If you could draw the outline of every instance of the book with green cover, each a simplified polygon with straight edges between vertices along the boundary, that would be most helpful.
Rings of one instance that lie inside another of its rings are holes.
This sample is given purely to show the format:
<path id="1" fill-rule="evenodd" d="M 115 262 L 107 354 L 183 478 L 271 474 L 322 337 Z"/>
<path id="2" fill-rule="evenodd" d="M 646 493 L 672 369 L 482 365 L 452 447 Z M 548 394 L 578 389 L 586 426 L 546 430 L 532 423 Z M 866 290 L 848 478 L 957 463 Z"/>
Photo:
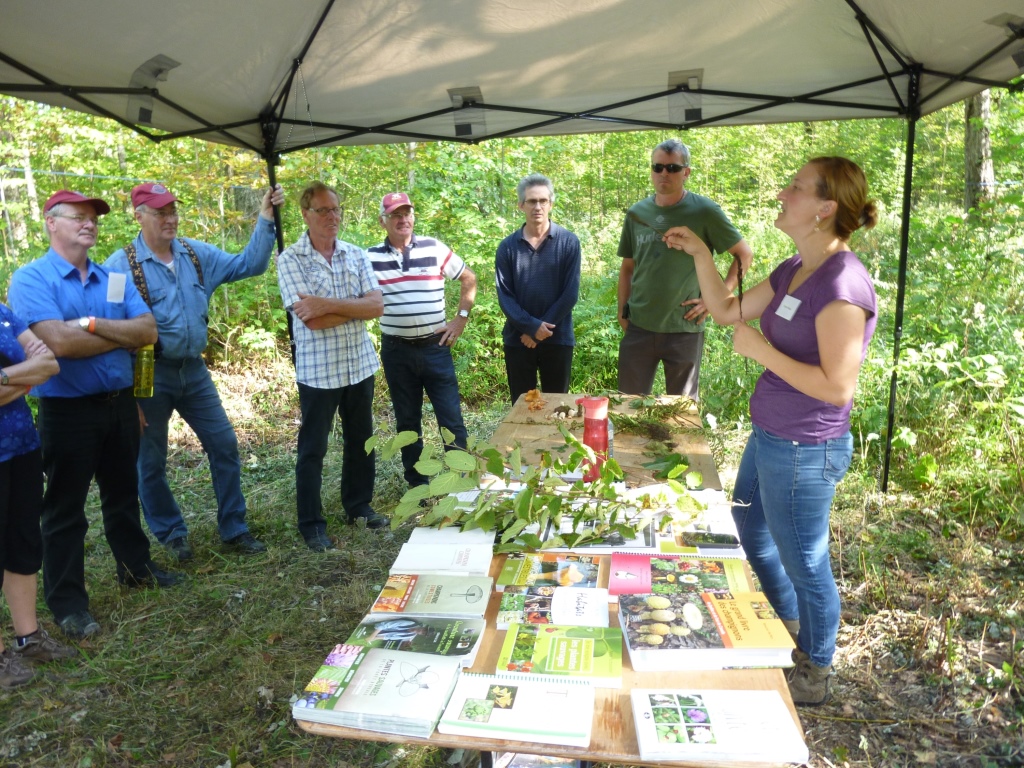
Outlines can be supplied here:
<path id="1" fill-rule="evenodd" d="M 425 616 L 474 617 L 479 618 L 484 615 L 492 588 L 493 580 L 489 577 L 394 573 L 389 576 L 381 592 L 370 607 L 370 614 L 392 614 Z"/>
<path id="2" fill-rule="evenodd" d="M 597 687 L 621 688 L 623 637 L 619 628 L 518 624 L 512 624 L 507 631 L 498 659 L 495 675 L 509 680 L 534 679 L 551 682 L 575 683 Z"/>
<path id="3" fill-rule="evenodd" d="M 350 645 L 375 647 L 460 658 L 463 667 L 472 667 L 487 624 L 483 618 L 466 618 L 380 615 L 374 614 L 365 617 L 345 642 Z"/>
<path id="4" fill-rule="evenodd" d="M 496 676 L 462 673 L 437 727 L 439 733 L 484 738 L 584 747 L 589 747 L 592 732 L 595 696 L 594 687 L 535 681 L 507 681 Z"/>
<path id="5" fill-rule="evenodd" d="M 517 553 L 508 555 L 496 582 L 496 590 L 503 591 L 506 586 L 557 586 L 581 588 L 600 587 L 605 589 L 608 585 L 608 569 L 610 560 L 608 555 L 584 555 L 569 553 Z"/>
<path id="6" fill-rule="evenodd" d="M 730 762 L 805 763 L 809 758 L 809 752 L 798 727 L 779 693 L 773 690 L 711 690 L 633 689 L 630 693 L 640 757 L 644 761 Z"/>
<path id="7" fill-rule="evenodd" d="M 461 668 L 459 658 L 430 655 L 397 650 L 338 644 L 329 655 L 293 706 L 294 719 L 395 734 L 426 738 L 430 736 L 447 703 Z"/>

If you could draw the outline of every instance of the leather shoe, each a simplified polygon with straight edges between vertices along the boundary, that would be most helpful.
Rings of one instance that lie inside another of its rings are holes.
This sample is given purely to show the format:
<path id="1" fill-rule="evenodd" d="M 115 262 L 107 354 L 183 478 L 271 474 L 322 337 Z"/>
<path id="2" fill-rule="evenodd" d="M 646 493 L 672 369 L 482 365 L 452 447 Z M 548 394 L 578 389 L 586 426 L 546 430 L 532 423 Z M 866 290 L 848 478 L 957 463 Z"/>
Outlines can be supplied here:
<path id="1" fill-rule="evenodd" d="M 128 572 L 118 575 L 118 582 L 124 586 L 133 587 L 147 587 L 151 586 L 166 587 L 173 586 L 181 582 L 183 578 L 181 574 L 166 572 L 151 562 L 146 567 L 146 573 L 141 575 Z"/>
<path id="2" fill-rule="evenodd" d="M 60 628 L 63 634 L 69 638 L 79 640 L 101 632 L 101 626 L 91 615 L 88 611 L 81 611 L 69 615 L 65 617 L 58 622 Z"/>
<path id="3" fill-rule="evenodd" d="M 360 520 L 365 521 L 366 528 L 371 529 L 379 529 L 388 526 L 390 522 L 389 518 L 372 511 L 365 514 L 349 518 L 348 523 L 355 525 Z"/>
<path id="4" fill-rule="evenodd" d="M 224 542 L 225 546 L 233 550 L 246 554 L 259 554 L 267 551 L 267 546 L 255 538 L 248 532 L 246 532 Z"/>
<path id="5" fill-rule="evenodd" d="M 326 532 L 318 532 L 304 539 L 307 547 L 314 552 L 320 552 L 337 549 L 334 544 Z"/>
<path id="6" fill-rule="evenodd" d="M 194 553 L 188 542 L 186 537 L 179 537 L 167 541 L 164 545 L 167 551 L 175 557 L 180 562 L 184 562 L 193 559 Z"/>

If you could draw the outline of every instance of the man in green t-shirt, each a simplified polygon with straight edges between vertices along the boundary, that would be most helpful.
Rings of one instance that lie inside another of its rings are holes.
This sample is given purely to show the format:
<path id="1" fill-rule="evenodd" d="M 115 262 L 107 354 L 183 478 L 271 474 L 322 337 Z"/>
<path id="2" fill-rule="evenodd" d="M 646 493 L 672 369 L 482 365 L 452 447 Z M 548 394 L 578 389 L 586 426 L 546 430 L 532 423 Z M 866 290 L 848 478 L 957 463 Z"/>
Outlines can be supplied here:
<path id="1" fill-rule="evenodd" d="M 684 188 L 691 171 L 689 149 L 678 140 L 670 139 L 653 148 L 650 176 L 656 193 L 633 205 L 624 222 L 618 250 L 621 261 L 618 286 L 618 320 L 624 332 L 619 348 L 618 389 L 627 394 L 650 394 L 659 362 L 664 365 L 667 394 L 685 394 L 698 399 L 699 370 L 704 341 L 703 323 L 708 313 L 700 295 L 693 259 L 685 253 L 667 248 L 660 234 L 672 227 L 688 226 L 716 253 L 730 253 L 734 257 L 725 282 L 730 291 L 738 285 L 737 259 L 746 275 L 752 259 L 752 250 L 716 203 Z"/>

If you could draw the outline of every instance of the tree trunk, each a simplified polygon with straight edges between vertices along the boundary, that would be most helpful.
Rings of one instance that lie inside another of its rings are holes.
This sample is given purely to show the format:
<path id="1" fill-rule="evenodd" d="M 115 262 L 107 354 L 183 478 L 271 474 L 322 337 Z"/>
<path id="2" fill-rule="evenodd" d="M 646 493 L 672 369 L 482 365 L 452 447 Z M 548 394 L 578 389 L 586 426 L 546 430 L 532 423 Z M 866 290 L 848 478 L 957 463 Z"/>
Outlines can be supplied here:
<path id="1" fill-rule="evenodd" d="M 964 206 L 966 212 L 977 208 L 981 202 L 991 197 L 995 182 L 988 125 L 991 99 L 989 90 L 984 90 L 965 102 L 965 183 Z"/>

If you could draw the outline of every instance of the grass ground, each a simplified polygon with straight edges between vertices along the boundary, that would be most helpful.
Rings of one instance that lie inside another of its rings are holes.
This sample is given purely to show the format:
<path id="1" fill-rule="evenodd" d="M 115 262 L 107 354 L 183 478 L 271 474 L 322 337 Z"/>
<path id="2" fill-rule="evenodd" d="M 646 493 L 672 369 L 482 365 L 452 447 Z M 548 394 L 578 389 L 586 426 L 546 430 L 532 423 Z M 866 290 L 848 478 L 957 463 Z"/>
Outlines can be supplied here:
<path id="1" fill-rule="evenodd" d="M 308 736 L 290 720 L 290 700 L 305 684 L 328 649 L 354 627 L 377 590 L 408 531 L 374 532 L 343 525 L 338 500 L 340 443 L 330 450 L 325 471 L 325 505 L 339 550 L 320 554 L 307 551 L 294 525 L 293 473 L 297 404 L 290 365 L 282 363 L 259 372 L 220 373 L 220 388 L 239 435 L 251 526 L 271 549 L 265 556 L 245 557 L 222 552 L 217 539 L 212 494 L 202 452 L 186 428 L 172 432 L 171 482 L 186 513 L 197 557 L 186 566 L 187 583 L 168 590 L 124 590 L 115 584 L 113 565 L 99 525 L 92 525 L 87 540 L 87 575 L 93 611 L 105 631 L 80 644 L 82 659 L 46 668 L 30 686 L 0 694 L 0 766 L 246 766 L 273 768 L 300 766 L 441 768 L 449 758 L 447 752 Z M 986 529 L 950 529 L 942 514 L 942 500 L 904 496 L 878 497 L 872 477 L 851 473 L 844 483 L 834 514 L 834 563 L 845 603 L 832 704 L 800 711 L 815 768 L 830 766 L 995 766 L 1024 764 L 1021 642 L 1024 559 L 1020 550 Z M 378 464 L 377 507 L 386 513 L 403 491 L 397 460 Z M 725 429 L 712 435 L 725 477 L 736 462 L 742 437 Z M 486 437 L 504 412 L 500 405 L 467 413 L 470 431 Z M 379 395 L 378 426 L 388 433 L 390 411 Z M 52 632 L 50 617 L 41 603 L 39 616 Z M 94 522 L 99 512 L 94 497 L 89 512 Z M 161 550 L 154 548 L 159 561 L 172 565 Z"/>

